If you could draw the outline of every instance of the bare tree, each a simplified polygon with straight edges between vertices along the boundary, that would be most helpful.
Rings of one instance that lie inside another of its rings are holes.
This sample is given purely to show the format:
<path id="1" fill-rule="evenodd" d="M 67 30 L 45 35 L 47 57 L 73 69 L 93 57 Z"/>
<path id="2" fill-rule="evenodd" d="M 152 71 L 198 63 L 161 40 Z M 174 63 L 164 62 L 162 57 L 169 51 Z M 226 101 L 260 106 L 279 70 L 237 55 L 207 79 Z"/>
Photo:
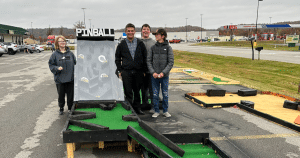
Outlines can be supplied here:
<path id="1" fill-rule="evenodd" d="M 46 35 L 47 33 L 47 38 L 50 34 L 51 36 L 53 32 L 53 28 L 52 27 L 51 29 L 49 25 L 49 29 L 48 28 Z"/>
<path id="2" fill-rule="evenodd" d="M 59 32 L 59 34 L 64 36 L 63 33 L 63 26 L 61 26 Z"/>
<path id="3" fill-rule="evenodd" d="M 78 21 L 74 24 L 72 25 L 74 25 L 74 29 L 79 28 L 85 28 L 84 23 L 82 21 Z"/>

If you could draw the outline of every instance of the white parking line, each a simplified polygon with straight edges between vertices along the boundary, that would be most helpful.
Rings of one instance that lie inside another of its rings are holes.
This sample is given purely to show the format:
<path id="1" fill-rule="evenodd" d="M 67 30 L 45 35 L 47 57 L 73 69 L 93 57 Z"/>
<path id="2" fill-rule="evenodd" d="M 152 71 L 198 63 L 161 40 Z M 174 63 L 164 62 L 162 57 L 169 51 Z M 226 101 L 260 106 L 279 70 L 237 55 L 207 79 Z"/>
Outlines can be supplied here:
<path id="1" fill-rule="evenodd" d="M 55 100 L 49 104 L 42 113 L 37 119 L 36 126 L 34 127 L 33 136 L 29 137 L 24 140 L 24 144 L 21 147 L 22 151 L 18 153 L 15 157 L 16 158 L 27 158 L 33 153 L 32 149 L 36 147 L 40 146 L 39 139 L 42 135 L 43 137 L 43 133 L 47 132 L 47 131 L 55 121 L 59 119 L 59 116 L 57 112 L 57 104 L 58 100 Z"/>

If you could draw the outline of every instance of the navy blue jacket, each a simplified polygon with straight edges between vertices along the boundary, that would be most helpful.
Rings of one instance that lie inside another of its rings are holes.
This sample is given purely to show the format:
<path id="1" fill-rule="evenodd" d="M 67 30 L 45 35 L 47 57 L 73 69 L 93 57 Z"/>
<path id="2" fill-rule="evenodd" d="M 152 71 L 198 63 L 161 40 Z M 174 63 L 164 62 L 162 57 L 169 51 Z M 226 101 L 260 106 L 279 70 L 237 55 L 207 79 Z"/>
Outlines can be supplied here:
<path id="1" fill-rule="evenodd" d="M 58 50 L 57 50 L 53 53 L 52 54 L 48 62 L 50 70 L 54 75 L 54 80 L 56 84 L 58 84 L 70 82 L 74 81 L 74 66 L 76 63 L 76 58 L 72 52 L 68 48 L 65 53 L 63 53 Z M 64 68 L 62 70 L 58 70 L 58 69 L 60 66 Z"/>
<path id="2" fill-rule="evenodd" d="M 137 47 L 135 52 L 134 61 L 133 59 L 128 48 L 127 44 L 125 40 L 122 40 L 120 44 L 117 47 L 115 55 L 115 63 L 117 67 L 117 71 L 121 72 L 124 70 L 132 70 L 141 71 L 145 73 L 147 70 L 147 65 L 146 61 L 147 55 L 147 50 L 143 42 L 139 39 L 137 39 Z"/>

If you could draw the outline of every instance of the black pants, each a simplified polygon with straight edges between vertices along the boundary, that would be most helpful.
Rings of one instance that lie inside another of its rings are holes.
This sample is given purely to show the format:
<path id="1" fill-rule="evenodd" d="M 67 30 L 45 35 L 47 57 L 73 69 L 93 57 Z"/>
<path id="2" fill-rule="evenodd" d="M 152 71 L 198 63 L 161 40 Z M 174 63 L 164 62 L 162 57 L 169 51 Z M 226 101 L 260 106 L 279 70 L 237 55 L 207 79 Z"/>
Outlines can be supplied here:
<path id="1" fill-rule="evenodd" d="M 140 108 L 140 104 L 141 102 L 139 90 L 141 89 L 143 81 L 144 74 L 142 71 L 126 70 L 124 71 L 122 71 L 122 76 L 124 91 L 126 99 L 127 100 L 128 100 L 134 109 Z M 134 94 L 134 98 L 133 96 Z"/>
<path id="2" fill-rule="evenodd" d="M 153 95 L 152 88 L 151 79 L 151 75 L 150 73 L 146 73 L 146 74 L 143 78 L 143 83 L 141 91 L 142 93 L 142 101 L 144 105 L 148 104 L 148 97 L 150 93 L 150 95 L 151 105 L 153 102 Z"/>
<path id="3" fill-rule="evenodd" d="M 73 81 L 71 82 L 64 83 L 58 84 L 56 84 L 58 95 L 58 104 L 61 110 L 62 109 L 63 109 L 65 105 L 65 94 L 67 94 L 67 100 L 68 110 L 71 110 L 73 104 L 74 90 L 74 83 Z"/>

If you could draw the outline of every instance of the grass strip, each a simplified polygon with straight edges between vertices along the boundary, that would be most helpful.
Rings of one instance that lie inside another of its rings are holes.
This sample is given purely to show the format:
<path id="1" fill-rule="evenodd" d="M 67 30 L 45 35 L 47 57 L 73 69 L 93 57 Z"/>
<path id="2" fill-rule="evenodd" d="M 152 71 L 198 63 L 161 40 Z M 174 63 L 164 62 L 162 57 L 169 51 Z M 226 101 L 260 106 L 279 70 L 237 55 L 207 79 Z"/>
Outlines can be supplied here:
<path id="1" fill-rule="evenodd" d="M 271 41 L 259 41 L 257 42 L 257 46 L 253 48 L 259 47 L 263 47 L 264 50 L 270 50 L 287 51 L 299 51 L 299 46 L 292 47 L 288 47 L 288 45 L 287 44 L 283 45 L 281 45 L 285 43 L 281 40 L 275 40 Z M 226 42 L 208 42 L 198 43 L 194 45 L 215 46 L 220 46 L 231 47 L 235 47 L 239 48 L 241 47 L 245 47 L 249 48 L 252 47 L 250 41 L 230 41 Z"/>
<path id="2" fill-rule="evenodd" d="M 239 81 L 242 85 L 259 90 L 264 91 L 270 91 L 290 96 L 296 98 L 300 98 L 300 96 L 298 93 L 298 87 L 300 79 L 300 68 L 299 64 L 287 63 L 274 61 L 262 60 L 253 60 L 245 58 L 206 54 L 190 52 L 174 50 L 174 58 L 175 62 L 174 65 L 185 68 L 192 68 L 207 72 L 216 75 Z"/>

